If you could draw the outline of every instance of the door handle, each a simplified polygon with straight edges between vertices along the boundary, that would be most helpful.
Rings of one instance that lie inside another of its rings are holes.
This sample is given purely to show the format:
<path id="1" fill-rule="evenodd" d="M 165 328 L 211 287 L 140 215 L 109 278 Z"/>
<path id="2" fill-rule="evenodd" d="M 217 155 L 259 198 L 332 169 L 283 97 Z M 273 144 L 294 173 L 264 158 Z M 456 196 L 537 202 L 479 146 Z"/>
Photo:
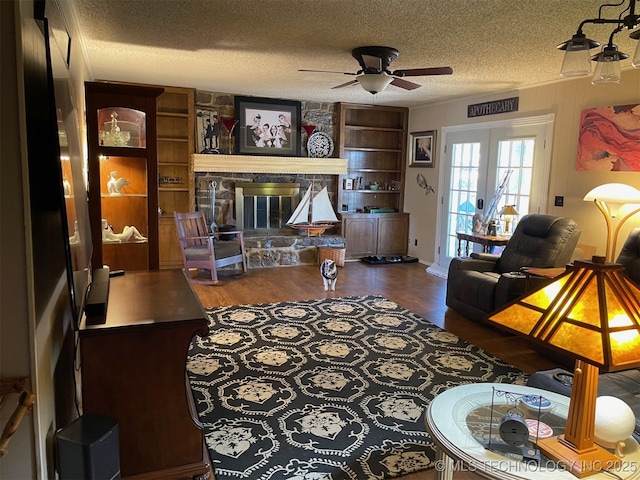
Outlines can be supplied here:
<path id="1" fill-rule="evenodd" d="M 478 210 L 482 210 L 484 206 L 484 202 L 483 199 L 478 199 L 477 202 L 476 207 Z"/>

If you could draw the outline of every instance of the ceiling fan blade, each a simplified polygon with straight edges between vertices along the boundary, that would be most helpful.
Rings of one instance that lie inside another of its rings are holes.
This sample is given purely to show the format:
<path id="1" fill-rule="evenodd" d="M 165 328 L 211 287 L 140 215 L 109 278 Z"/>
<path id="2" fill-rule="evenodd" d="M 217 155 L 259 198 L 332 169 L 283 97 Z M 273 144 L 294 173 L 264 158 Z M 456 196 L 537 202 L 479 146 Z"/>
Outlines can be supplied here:
<path id="1" fill-rule="evenodd" d="M 407 69 L 401 70 L 397 70 L 392 73 L 393 76 L 419 76 L 442 75 L 450 75 L 454 72 L 451 67 L 431 67 L 429 68 Z"/>
<path id="2" fill-rule="evenodd" d="M 366 71 L 370 71 L 381 72 L 382 70 L 382 59 L 379 57 L 363 54 L 361 58 L 364 64 L 363 66 Z"/>
<path id="3" fill-rule="evenodd" d="M 418 88 L 422 85 L 415 83 L 399 78 L 394 78 L 391 83 L 391 85 L 392 85 L 402 88 L 406 90 L 413 90 Z"/>
<path id="4" fill-rule="evenodd" d="M 302 69 L 297 70 L 300 72 L 306 72 L 325 73 L 342 74 L 347 75 L 357 75 L 356 73 L 346 72 L 332 71 L 316 70 Z"/>
<path id="5" fill-rule="evenodd" d="M 350 81 L 331 88 L 334 89 L 346 87 L 357 83 L 359 82 L 356 80 L 352 80 Z"/>

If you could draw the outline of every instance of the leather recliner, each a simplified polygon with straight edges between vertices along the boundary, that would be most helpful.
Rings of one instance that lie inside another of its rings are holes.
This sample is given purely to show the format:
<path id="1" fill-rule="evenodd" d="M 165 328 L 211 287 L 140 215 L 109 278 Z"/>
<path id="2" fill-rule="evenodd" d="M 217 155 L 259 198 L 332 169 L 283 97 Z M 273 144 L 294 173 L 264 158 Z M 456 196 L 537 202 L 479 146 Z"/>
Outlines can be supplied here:
<path id="1" fill-rule="evenodd" d="M 640 228 L 636 228 L 630 232 L 615 262 L 621 264 L 625 267 L 625 274 L 636 283 L 640 285 Z"/>
<path id="2" fill-rule="evenodd" d="M 581 233 L 575 221 L 567 218 L 538 214 L 531 214 L 523 216 L 501 255 L 475 253 L 468 257 L 456 257 L 451 261 L 448 272 L 446 300 L 447 305 L 468 318 L 481 322 L 487 314 L 511 301 L 524 293 L 527 280 L 520 270 L 524 267 L 549 268 L 565 266 L 570 260 Z"/>

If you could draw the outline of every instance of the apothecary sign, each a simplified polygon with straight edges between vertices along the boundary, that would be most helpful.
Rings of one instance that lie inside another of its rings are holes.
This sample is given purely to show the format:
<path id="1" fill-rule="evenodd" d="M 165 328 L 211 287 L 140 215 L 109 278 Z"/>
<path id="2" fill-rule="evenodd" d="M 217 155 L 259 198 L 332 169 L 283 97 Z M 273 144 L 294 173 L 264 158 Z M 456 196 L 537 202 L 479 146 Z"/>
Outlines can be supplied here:
<path id="1" fill-rule="evenodd" d="M 490 115 L 511 112 L 518 111 L 519 97 L 512 97 L 510 98 L 476 104 L 470 105 L 468 107 L 468 117 L 474 117 Z"/>

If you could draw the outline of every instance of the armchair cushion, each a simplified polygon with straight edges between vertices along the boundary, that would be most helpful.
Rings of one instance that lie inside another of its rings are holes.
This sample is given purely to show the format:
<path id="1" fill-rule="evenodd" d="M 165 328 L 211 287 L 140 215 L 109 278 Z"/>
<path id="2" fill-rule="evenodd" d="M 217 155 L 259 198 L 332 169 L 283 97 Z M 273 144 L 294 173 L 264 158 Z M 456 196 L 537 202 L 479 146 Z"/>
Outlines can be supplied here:
<path id="1" fill-rule="evenodd" d="M 184 254 L 187 260 L 192 261 L 205 261 L 209 260 L 209 251 L 207 245 L 197 245 L 193 246 L 184 248 Z"/>
<path id="2" fill-rule="evenodd" d="M 493 302 L 497 285 L 499 280 L 500 274 L 489 271 L 478 271 L 468 270 L 465 275 L 458 277 L 459 281 L 463 281 L 467 285 L 459 285 L 457 291 L 456 299 L 468 305 L 474 305 L 484 311 L 489 311 L 493 310 Z"/>
<path id="3" fill-rule="evenodd" d="M 446 304 L 465 316 L 477 321 L 482 321 L 487 314 L 525 293 L 527 279 L 520 271 L 521 267 L 530 266 L 545 268 L 564 266 L 570 259 L 580 234 L 574 221 L 566 218 L 535 214 L 531 214 L 523 217 L 501 255 L 483 254 L 474 254 L 470 257 L 456 257 L 450 263 L 447 282 Z"/>
<path id="4" fill-rule="evenodd" d="M 215 258 L 220 259 L 241 254 L 241 248 L 237 241 L 217 241 L 213 243 L 214 248 Z M 193 246 L 187 247 L 184 250 L 184 254 L 189 261 L 208 261 L 210 257 L 208 245 L 197 245 Z"/>

